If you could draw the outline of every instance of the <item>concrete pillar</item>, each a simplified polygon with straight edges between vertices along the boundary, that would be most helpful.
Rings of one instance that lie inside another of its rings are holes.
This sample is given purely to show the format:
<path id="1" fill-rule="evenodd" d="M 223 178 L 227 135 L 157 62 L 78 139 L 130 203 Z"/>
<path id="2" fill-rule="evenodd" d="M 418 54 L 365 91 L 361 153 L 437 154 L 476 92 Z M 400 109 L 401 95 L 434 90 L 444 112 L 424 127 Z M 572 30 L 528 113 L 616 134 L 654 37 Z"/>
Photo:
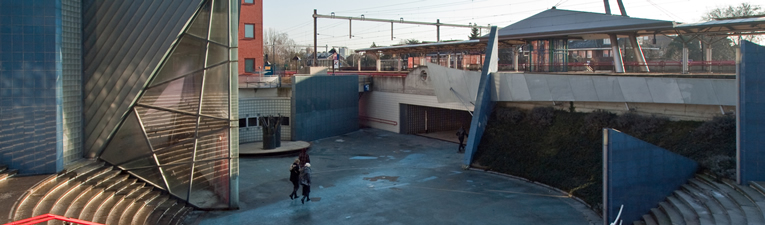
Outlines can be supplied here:
<path id="1" fill-rule="evenodd" d="M 706 59 L 707 69 L 709 73 L 712 73 L 712 63 L 711 65 L 712 57 L 712 48 L 707 48 L 705 54 L 706 52 Z"/>
<path id="2" fill-rule="evenodd" d="M 519 56 L 521 53 L 519 48 L 515 47 L 514 49 L 513 64 L 514 71 L 517 72 L 519 71 L 518 65 L 519 63 Z"/>
<path id="3" fill-rule="evenodd" d="M 637 36 L 634 34 L 630 34 L 629 37 L 630 42 L 632 46 L 634 53 L 638 61 L 638 63 L 639 71 L 644 72 L 650 72 L 650 70 L 647 64 L 641 47 L 637 41 Z"/>
<path id="4" fill-rule="evenodd" d="M 401 71 L 402 67 L 402 59 L 399 57 L 397 60 L 396 71 Z"/>
<path id="5" fill-rule="evenodd" d="M 446 59 L 447 63 L 446 66 L 447 68 L 451 68 L 451 64 L 452 56 L 450 52 L 448 55 L 447 53 L 447 59 L 446 57 L 447 61 Z"/>
<path id="6" fill-rule="evenodd" d="M 613 54 L 614 67 L 614 71 L 617 73 L 624 73 L 624 67 L 622 57 L 619 46 L 618 41 L 616 34 L 610 34 L 611 45 Z"/>
<path id="7" fill-rule="evenodd" d="M 360 56 L 357 60 L 357 63 L 358 71 L 361 71 L 361 58 Z"/>
<path id="8" fill-rule="evenodd" d="M 687 74 L 689 71 L 689 60 L 688 49 L 686 43 L 683 43 L 682 60 L 681 65 L 682 63 L 682 72 L 683 74 Z"/>
<path id="9" fill-rule="evenodd" d="M 378 58 L 376 61 L 376 71 L 379 71 L 377 72 L 381 71 L 381 59 Z"/>

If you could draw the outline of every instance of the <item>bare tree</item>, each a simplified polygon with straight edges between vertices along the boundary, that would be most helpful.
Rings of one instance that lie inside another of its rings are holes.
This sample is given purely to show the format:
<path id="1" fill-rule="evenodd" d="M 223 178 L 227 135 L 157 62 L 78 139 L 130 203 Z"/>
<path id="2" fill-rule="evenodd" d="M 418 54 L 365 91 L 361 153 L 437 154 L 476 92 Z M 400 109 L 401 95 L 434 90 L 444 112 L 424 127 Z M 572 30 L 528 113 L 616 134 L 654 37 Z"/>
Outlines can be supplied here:
<path id="1" fill-rule="evenodd" d="M 760 5 L 752 5 L 748 3 L 741 3 L 741 5 L 735 6 L 730 6 L 717 8 L 706 13 L 702 18 L 704 21 L 721 20 L 739 18 L 751 17 L 756 16 L 765 16 L 765 12 Z M 730 37 L 735 45 L 739 45 L 739 37 L 740 39 L 758 43 L 763 41 L 763 37 L 760 35 L 743 35 L 734 37 Z"/>
<path id="2" fill-rule="evenodd" d="M 269 62 L 274 66 L 280 68 L 292 66 L 290 62 L 292 58 L 298 54 L 301 49 L 297 45 L 294 40 L 290 39 L 287 33 L 283 33 L 276 30 L 272 28 L 270 28 L 264 32 L 264 52 L 268 57 Z"/>

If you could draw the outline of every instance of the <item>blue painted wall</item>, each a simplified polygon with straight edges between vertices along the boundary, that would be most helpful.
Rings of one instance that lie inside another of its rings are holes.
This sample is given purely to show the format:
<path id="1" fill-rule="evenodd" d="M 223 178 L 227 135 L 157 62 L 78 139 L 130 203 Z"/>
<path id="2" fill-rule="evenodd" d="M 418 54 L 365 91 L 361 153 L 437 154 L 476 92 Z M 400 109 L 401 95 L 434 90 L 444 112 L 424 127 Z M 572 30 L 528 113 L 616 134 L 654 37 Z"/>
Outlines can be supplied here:
<path id="1" fill-rule="evenodd" d="M 652 208 L 657 207 L 659 202 L 663 201 L 665 197 L 670 195 L 695 174 L 698 164 L 694 161 L 623 133 L 612 129 L 604 129 L 604 146 L 603 150 L 604 164 L 604 216 L 605 224 L 613 222 L 619 211 L 620 206 L 624 205 L 621 217 L 626 225 L 638 220 Z"/>
<path id="2" fill-rule="evenodd" d="M 746 184 L 750 181 L 765 181 L 765 118 L 765 73 L 765 47 L 746 41 L 742 41 L 741 50 L 741 60 L 738 71 L 738 85 L 737 124 L 738 130 L 737 134 L 738 138 L 738 182 L 741 184 Z"/>
<path id="3" fill-rule="evenodd" d="M 0 0 L 0 164 L 5 164 L 14 169 L 18 169 L 21 174 L 31 174 L 54 173 L 63 168 L 61 151 L 57 149 L 57 95 L 56 91 L 57 81 L 62 71 L 60 54 L 61 34 L 61 22 L 60 1 L 52 0 L 21 1 L 15 0 Z"/>
<path id="4" fill-rule="evenodd" d="M 293 79 L 292 95 L 293 123 L 291 126 L 294 140 L 310 141 L 343 134 L 354 131 L 359 130 L 358 115 L 358 102 L 359 98 L 358 87 L 359 78 L 355 75 L 350 76 L 295 76 Z"/>
<path id="5" fill-rule="evenodd" d="M 469 134 L 465 149 L 464 161 L 463 162 L 466 167 L 470 165 L 476 152 L 481 139 L 495 104 L 491 99 L 491 95 L 494 85 L 493 85 L 492 73 L 497 71 L 498 65 L 498 49 L 497 26 L 492 27 L 489 35 L 489 39 L 486 51 L 486 56 L 479 83 L 479 88 L 477 93 L 475 106 L 469 130 Z"/>

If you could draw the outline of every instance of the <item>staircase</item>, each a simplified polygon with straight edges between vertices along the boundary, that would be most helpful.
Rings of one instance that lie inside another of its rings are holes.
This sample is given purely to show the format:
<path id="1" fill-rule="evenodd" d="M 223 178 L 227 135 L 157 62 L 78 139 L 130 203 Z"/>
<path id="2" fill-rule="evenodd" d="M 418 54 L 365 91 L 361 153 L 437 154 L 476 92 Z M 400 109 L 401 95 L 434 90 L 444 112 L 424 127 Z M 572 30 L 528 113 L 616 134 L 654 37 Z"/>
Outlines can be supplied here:
<path id="1" fill-rule="evenodd" d="M 87 160 L 62 173 L 46 178 L 24 193 L 17 201 L 11 211 L 12 221 L 16 221 L 48 213 L 73 218 L 100 223 L 111 224 L 180 224 L 186 216 L 193 208 L 169 195 L 165 192 L 143 182 L 101 161 Z"/>
<path id="2" fill-rule="evenodd" d="M 641 221 L 635 221 L 633 225 L 765 225 L 765 189 L 759 182 L 750 182 L 749 186 L 739 185 L 729 180 L 716 180 L 704 174 L 698 174 L 677 190 L 656 208 L 652 208 L 649 213 L 643 216 Z"/>

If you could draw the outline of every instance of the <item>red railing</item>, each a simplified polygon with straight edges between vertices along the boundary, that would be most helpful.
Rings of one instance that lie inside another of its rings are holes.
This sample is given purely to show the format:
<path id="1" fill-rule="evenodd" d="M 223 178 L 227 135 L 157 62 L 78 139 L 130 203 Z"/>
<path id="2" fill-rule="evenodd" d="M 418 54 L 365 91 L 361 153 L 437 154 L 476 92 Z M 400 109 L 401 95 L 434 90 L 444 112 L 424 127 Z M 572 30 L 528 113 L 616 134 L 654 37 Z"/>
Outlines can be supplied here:
<path id="1" fill-rule="evenodd" d="M 52 220 L 56 220 L 68 222 L 76 224 L 91 225 L 104 225 L 104 224 L 87 221 L 73 218 L 70 218 L 58 215 L 50 214 L 45 214 L 37 216 L 17 221 L 5 224 L 6 225 L 20 225 L 35 224 L 44 222 Z"/>

